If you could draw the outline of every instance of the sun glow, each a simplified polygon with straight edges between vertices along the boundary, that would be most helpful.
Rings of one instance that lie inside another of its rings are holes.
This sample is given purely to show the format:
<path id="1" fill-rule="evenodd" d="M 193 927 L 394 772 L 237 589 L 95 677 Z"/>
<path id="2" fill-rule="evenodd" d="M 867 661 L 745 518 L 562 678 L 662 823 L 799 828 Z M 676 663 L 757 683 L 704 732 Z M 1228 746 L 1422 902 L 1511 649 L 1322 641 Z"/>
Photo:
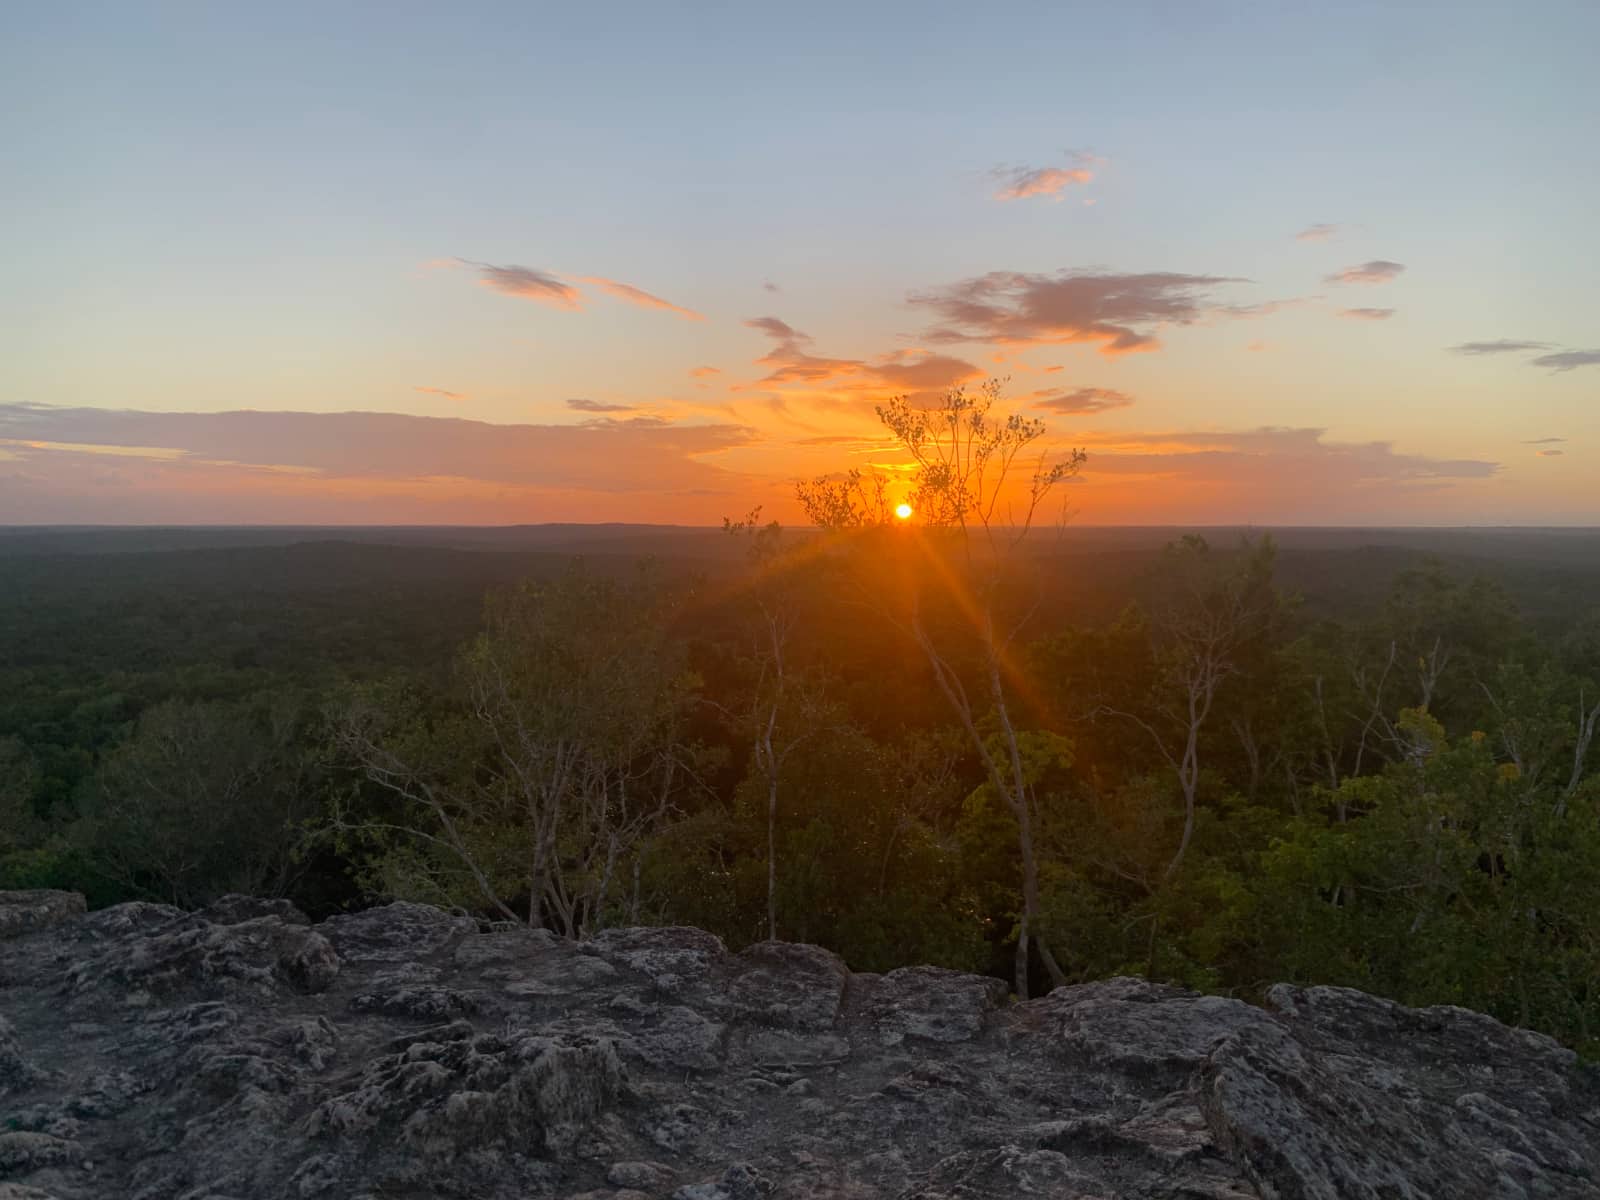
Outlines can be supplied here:
<path id="1" fill-rule="evenodd" d="M 913 514 L 913 509 L 910 504 L 902 502 L 894 510 L 896 517 L 900 520 L 904 521 L 909 519 Z"/>

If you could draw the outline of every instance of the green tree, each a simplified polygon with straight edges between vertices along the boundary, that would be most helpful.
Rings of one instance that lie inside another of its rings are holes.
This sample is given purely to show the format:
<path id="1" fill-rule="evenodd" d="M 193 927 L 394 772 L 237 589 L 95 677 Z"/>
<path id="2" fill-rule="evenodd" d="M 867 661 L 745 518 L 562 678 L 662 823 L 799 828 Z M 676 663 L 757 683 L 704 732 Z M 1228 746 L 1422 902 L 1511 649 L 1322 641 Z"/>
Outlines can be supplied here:
<path id="1" fill-rule="evenodd" d="M 82 813 L 66 835 L 88 853 L 95 869 L 131 893 L 155 896 L 176 905 L 193 908 L 227 892 L 282 896 L 296 877 L 299 827 L 316 806 L 318 765 L 305 749 L 301 734 L 309 718 L 299 696 L 269 693 L 244 702 L 167 701 L 145 710 L 131 736 L 105 756 L 88 786 Z"/>
<path id="2" fill-rule="evenodd" d="M 403 689 L 373 686 L 356 692 L 334 722 L 335 742 L 366 779 L 397 806 L 389 813 L 357 812 L 342 800 L 331 816 L 334 833 L 368 840 L 369 877 L 383 890 L 457 904 L 478 904 L 535 927 L 551 922 L 565 937 L 582 937 L 638 905 L 638 887 L 629 899 L 625 871 L 637 871 L 640 843 L 666 820 L 683 774 L 677 727 L 694 687 L 668 634 L 669 599 L 660 583 L 649 579 L 627 586 L 576 567 L 553 583 L 530 582 L 489 598 L 484 630 L 460 656 L 459 691 L 450 704 L 432 707 Z"/>
<path id="3" fill-rule="evenodd" d="M 1050 491 L 1077 471 L 1086 457 L 1077 449 L 1056 460 L 1043 453 L 1031 461 L 1023 457 L 1046 436 L 1044 422 L 1021 414 L 996 412 L 1000 382 L 990 381 L 975 392 L 954 388 L 930 408 L 900 396 L 877 409 L 878 417 L 912 461 L 910 505 L 928 535 L 878 543 L 899 552 L 890 557 L 898 567 L 898 597 L 877 604 L 915 643 L 983 767 L 985 776 L 1015 818 L 1022 882 L 1013 977 L 1018 996 L 1027 997 L 1031 946 L 1035 948 L 1054 984 L 1067 980 L 1047 940 L 1040 936 L 1039 866 L 1034 834 L 1036 797 L 1025 770 L 1022 733 L 1015 714 L 1013 648 L 1029 613 L 1008 614 L 1000 594 L 1004 583 L 1014 583 L 1024 563 L 1024 541 Z M 809 518 L 820 527 L 882 526 L 877 508 L 854 497 L 862 490 L 855 484 L 829 492 L 817 481 L 797 491 Z M 931 623 L 922 590 L 931 581 L 960 618 L 957 629 L 942 633 Z M 974 658 L 975 690 L 969 688 L 962 658 Z M 983 728 L 986 718 L 993 720 L 994 735 Z M 881 486 L 865 496 L 882 496 Z M 837 503 L 819 503 L 818 494 Z M 907 558 L 911 550 L 926 557 Z"/>

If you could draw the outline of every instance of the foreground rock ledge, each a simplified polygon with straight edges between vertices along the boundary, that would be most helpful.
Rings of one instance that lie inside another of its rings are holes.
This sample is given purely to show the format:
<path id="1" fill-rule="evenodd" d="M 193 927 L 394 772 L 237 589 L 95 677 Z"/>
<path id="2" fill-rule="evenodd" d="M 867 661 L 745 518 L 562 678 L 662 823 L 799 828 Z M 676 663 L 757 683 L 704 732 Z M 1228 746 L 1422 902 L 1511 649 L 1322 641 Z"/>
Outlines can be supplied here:
<path id="1" fill-rule="evenodd" d="M 527 929 L 493 928 L 428 907 L 400 903 L 311 925 L 289 905 L 232 897 L 199 914 L 138 902 L 84 915 L 80 899 L 59 893 L 3 893 L 0 907 L 0 1200 L 242 1200 L 276 1198 L 525 1200 L 546 1196 L 752 1200 L 761 1197 L 998 1197 L 1379 1200 L 1600 1196 L 1600 1080 L 1553 1041 L 1456 1008 L 1408 1009 L 1346 989 L 1276 987 L 1268 1010 L 1128 979 L 1059 989 L 1043 999 L 1010 1005 L 994 980 L 930 968 L 856 975 L 819 947 L 768 942 L 734 956 L 714 937 L 693 929 L 622 929 L 575 946 Z"/>

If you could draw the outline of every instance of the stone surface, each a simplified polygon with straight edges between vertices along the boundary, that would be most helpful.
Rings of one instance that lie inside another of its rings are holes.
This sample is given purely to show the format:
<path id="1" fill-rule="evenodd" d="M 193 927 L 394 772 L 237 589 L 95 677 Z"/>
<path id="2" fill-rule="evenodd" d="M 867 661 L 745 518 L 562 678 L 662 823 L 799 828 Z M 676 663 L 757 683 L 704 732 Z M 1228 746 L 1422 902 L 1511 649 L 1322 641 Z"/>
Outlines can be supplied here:
<path id="1" fill-rule="evenodd" d="M 85 914 L 77 897 L 17 892 L 0 897 L 0 1200 L 259 1200 L 589 1197 L 608 1200 L 951 1200 L 1035 1195 L 1075 1200 L 1430 1200 L 1447 1197 L 1565 1200 L 1600 1195 L 1600 1077 L 1552 1041 L 1455 1008 L 1410 1009 L 1345 989 L 1275 987 L 1267 1009 L 1124 978 L 1063 989 L 1014 1005 L 996 981 L 927 967 L 857 976 L 820 948 L 765 942 L 737 955 L 696 929 L 613 929 L 581 945 L 414 905 L 391 905 L 309 926 L 291 907 L 229 896 L 199 915 L 142 903 Z"/>

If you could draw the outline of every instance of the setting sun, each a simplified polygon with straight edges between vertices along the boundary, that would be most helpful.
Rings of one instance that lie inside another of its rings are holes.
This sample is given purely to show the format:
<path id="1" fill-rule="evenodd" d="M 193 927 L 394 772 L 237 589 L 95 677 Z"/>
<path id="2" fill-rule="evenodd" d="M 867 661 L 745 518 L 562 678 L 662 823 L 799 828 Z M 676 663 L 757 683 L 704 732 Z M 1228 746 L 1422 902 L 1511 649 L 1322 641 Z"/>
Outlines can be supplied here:
<path id="1" fill-rule="evenodd" d="M 907 503 L 901 502 L 894 510 L 897 518 L 902 521 L 907 520 L 913 515 L 913 508 Z"/>

